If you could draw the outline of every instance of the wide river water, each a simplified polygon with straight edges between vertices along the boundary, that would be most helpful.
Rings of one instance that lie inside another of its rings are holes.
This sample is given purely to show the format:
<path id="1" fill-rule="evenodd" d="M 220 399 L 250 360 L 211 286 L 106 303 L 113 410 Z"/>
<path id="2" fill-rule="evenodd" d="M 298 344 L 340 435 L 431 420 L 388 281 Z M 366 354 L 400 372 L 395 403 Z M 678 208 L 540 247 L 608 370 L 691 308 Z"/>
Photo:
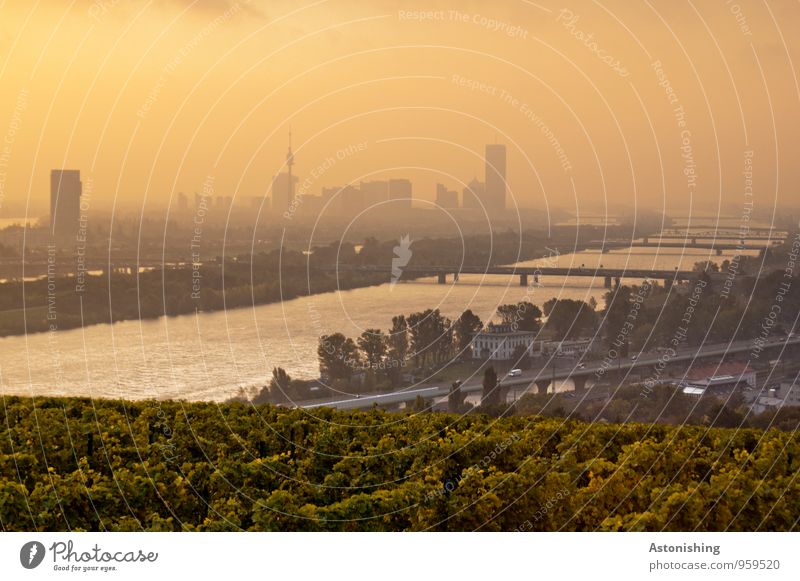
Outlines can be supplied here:
<path id="1" fill-rule="evenodd" d="M 0 338 L 0 393 L 26 395 L 66 395 L 136 399 L 174 399 L 222 401 L 236 394 L 239 388 L 265 384 L 273 366 L 283 367 L 295 378 L 318 377 L 317 344 L 319 335 L 338 331 L 354 338 L 367 328 L 388 329 L 392 316 L 438 307 L 452 319 L 469 307 L 485 321 L 491 318 L 498 305 L 528 299 L 539 306 L 552 297 L 588 300 L 591 296 L 602 306 L 603 279 L 544 277 L 537 286 L 519 287 L 519 277 L 466 275 L 458 282 L 441 285 L 431 278 L 326 294 L 255 307 L 143 321 L 127 321 L 111 325 L 95 325 L 80 329 Z M 635 248 L 604 253 L 588 251 L 520 263 L 541 266 L 625 267 L 631 269 L 690 269 L 696 261 L 711 259 L 717 262 L 733 257 L 733 251 L 718 257 L 705 250 Z"/>

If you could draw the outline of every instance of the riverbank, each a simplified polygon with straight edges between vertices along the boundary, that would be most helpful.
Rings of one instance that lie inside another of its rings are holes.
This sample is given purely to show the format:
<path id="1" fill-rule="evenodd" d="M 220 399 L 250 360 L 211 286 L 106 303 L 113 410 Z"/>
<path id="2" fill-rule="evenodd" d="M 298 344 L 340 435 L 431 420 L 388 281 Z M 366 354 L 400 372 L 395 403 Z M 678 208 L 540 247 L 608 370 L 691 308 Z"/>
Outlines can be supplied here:
<path id="1" fill-rule="evenodd" d="M 275 252 L 228 260 L 223 263 L 193 264 L 148 270 L 134 274 L 118 272 L 96 274 L 80 273 L 76 276 L 58 276 L 53 273 L 32 281 L 13 280 L 0 284 L 0 337 L 64 330 L 131 320 L 144 320 L 188 314 L 204 313 L 263 305 L 332 292 L 377 286 L 388 282 L 396 243 L 372 240 L 358 247 L 334 245 L 315 249 L 310 257 L 295 251 Z M 558 245 L 534 237 L 524 244 L 516 243 L 506 235 L 492 254 L 476 251 L 484 241 L 467 239 L 469 246 L 462 248 L 457 240 L 423 240 L 415 243 L 412 265 L 451 263 L 490 264 L 536 259 L 562 251 Z M 358 271 L 347 266 L 385 266 L 385 271 Z M 331 272 L 330 265 L 341 265 L 341 271 Z M 413 280 L 416 276 L 408 272 L 402 279 Z M 60 263 L 65 260 L 56 256 L 53 262 Z M 575 251 L 572 243 L 568 251 Z"/>
<path id="2" fill-rule="evenodd" d="M 468 308 L 483 320 L 490 320 L 499 304 L 515 304 L 524 300 L 540 305 L 555 297 L 603 303 L 603 280 L 545 277 L 531 287 L 519 287 L 519 277 L 463 275 L 457 283 L 437 284 L 436 279 L 402 280 L 396 285 L 388 284 L 299 297 L 248 308 L 231 308 L 182 316 L 144 320 L 132 319 L 111 325 L 93 325 L 75 329 L 0 338 L 0 391 L 6 394 L 29 394 L 39 396 L 66 395 L 134 399 L 183 399 L 193 401 L 223 401 L 269 381 L 273 367 L 282 367 L 295 379 L 319 378 L 318 337 L 336 332 L 358 338 L 365 329 L 389 329 L 395 315 L 437 308 L 452 321 Z M 688 268 L 708 256 L 708 251 L 696 250 L 680 254 L 637 249 L 607 253 L 583 252 L 523 262 L 523 266 L 596 266 L 655 269 Z M 244 293 L 245 300 L 251 301 L 250 292 Z"/>

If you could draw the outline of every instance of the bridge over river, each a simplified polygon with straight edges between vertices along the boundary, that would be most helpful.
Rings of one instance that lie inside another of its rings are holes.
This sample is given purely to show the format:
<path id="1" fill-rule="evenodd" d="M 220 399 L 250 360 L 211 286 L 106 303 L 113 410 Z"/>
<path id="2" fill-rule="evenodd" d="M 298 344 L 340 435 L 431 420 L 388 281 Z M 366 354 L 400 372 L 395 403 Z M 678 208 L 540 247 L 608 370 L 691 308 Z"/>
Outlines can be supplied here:
<path id="1" fill-rule="evenodd" d="M 748 244 L 712 241 L 704 242 L 698 242 L 695 238 L 691 238 L 682 242 L 676 242 L 650 241 L 649 238 L 645 238 L 641 241 L 605 241 L 586 244 L 586 249 L 600 250 L 607 252 L 615 249 L 632 248 L 665 248 L 696 249 L 707 249 L 716 251 L 716 255 L 721 255 L 724 250 L 752 250 L 759 251 L 768 247 L 770 245 L 760 244 Z M 772 239 L 777 244 L 783 240 Z"/>
<path id="2" fill-rule="evenodd" d="M 448 276 L 452 276 L 454 281 L 458 281 L 461 274 L 519 276 L 519 286 L 528 286 L 530 281 L 539 282 L 541 277 L 549 276 L 603 278 L 606 288 L 611 288 L 614 280 L 618 285 L 622 278 L 631 278 L 645 280 L 661 280 L 668 286 L 674 283 L 695 280 L 702 274 L 696 271 L 611 268 L 516 266 L 472 266 L 416 265 L 403 268 L 403 275 L 420 277 L 435 276 L 440 284 L 446 284 Z M 353 266 L 341 265 L 337 268 L 328 268 L 324 270 L 332 271 L 387 272 L 387 277 L 390 269 L 384 266 Z M 712 278 L 723 279 L 724 275 L 717 273 L 710 273 Z"/>

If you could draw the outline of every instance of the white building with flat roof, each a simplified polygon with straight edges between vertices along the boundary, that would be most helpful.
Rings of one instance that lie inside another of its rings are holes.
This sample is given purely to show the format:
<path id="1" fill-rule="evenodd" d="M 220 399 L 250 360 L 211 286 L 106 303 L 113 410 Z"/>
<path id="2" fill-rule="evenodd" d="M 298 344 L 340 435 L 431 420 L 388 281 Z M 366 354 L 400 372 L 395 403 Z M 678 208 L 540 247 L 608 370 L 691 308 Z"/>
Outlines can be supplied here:
<path id="1" fill-rule="evenodd" d="M 511 325 L 497 325 L 491 324 L 475 335 L 472 343 L 473 351 L 473 357 L 477 359 L 501 361 L 502 360 L 511 360 L 520 345 L 526 349 L 528 356 L 533 356 L 536 332 L 514 330 Z"/>
<path id="2" fill-rule="evenodd" d="M 725 395 L 739 389 L 752 390 L 756 385 L 756 372 L 745 363 L 741 362 L 726 362 L 714 364 L 702 364 L 694 366 L 686 372 L 683 378 L 678 382 L 684 394 L 696 397 L 701 397 L 705 395 Z"/>

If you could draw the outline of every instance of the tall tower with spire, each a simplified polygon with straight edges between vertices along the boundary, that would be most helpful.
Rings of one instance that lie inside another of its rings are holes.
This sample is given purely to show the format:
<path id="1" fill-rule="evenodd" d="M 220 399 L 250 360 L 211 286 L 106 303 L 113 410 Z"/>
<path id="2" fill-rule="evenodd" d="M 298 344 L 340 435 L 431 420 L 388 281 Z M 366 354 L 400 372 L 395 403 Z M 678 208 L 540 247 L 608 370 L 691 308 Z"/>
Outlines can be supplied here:
<path id="1" fill-rule="evenodd" d="M 294 164 L 294 155 L 292 151 L 292 144 L 291 140 L 292 136 L 290 127 L 289 132 L 289 142 L 286 157 L 286 163 L 288 176 L 287 183 L 287 206 L 291 208 L 294 196 L 294 186 L 292 169 Z"/>
<path id="2" fill-rule="evenodd" d="M 294 158 L 291 142 L 291 129 L 289 135 L 289 144 L 286 156 L 286 171 L 279 173 L 273 177 L 272 184 L 272 206 L 274 211 L 281 213 L 291 211 L 293 206 L 295 187 L 297 179 L 293 174 Z"/>

